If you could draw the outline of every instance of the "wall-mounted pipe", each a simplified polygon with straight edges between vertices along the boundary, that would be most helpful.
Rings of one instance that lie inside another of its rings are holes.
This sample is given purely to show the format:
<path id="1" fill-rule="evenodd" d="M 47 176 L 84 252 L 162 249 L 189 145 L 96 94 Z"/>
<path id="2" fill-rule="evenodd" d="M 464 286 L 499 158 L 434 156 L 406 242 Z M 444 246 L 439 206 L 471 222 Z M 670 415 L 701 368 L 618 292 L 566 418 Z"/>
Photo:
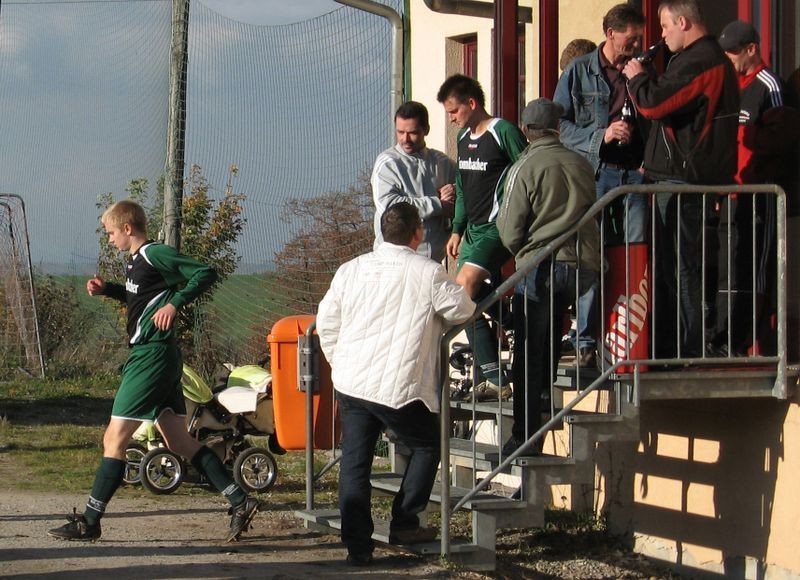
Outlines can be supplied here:
<path id="1" fill-rule="evenodd" d="M 391 77 L 391 110 L 388 118 L 393 119 L 395 112 L 404 101 L 403 80 L 404 75 L 403 64 L 403 39 L 404 29 L 402 17 L 393 9 L 385 5 L 369 0 L 334 0 L 341 4 L 386 18 L 392 26 L 392 50 Z M 390 143 L 395 142 L 395 127 L 392 119 Z"/>
<path id="2" fill-rule="evenodd" d="M 432 11 L 440 13 L 493 19 L 495 15 L 495 8 L 493 2 L 483 2 L 475 0 L 424 0 L 425 5 Z M 532 8 L 519 6 L 517 10 L 517 21 L 521 23 L 528 23 L 532 22 Z"/>

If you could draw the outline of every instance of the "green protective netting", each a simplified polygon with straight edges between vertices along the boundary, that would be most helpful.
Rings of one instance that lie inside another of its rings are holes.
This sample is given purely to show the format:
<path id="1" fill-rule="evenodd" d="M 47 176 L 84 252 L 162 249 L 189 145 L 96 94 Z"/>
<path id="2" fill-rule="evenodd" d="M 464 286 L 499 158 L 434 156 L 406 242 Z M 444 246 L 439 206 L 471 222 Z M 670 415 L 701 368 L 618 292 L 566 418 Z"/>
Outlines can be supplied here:
<path id="1" fill-rule="evenodd" d="M 289 25 L 258 26 L 227 19 L 196 0 L 190 6 L 186 110 L 186 168 L 198 164 L 209 184 L 212 200 L 222 199 L 226 187 L 245 195 L 243 215 L 247 222 L 235 248 L 240 258 L 237 270 L 196 313 L 195 352 L 187 352 L 187 359 L 204 371 L 221 361 L 243 364 L 261 361 L 267 351 L 266 337 L 273 323 L 286 314 L 312 313 L 338 264 L 371 248 L 371 200 L 365 177 L 378 153 L 391 143 L 392 116 L 390 91 L 391 27 L 386 19 L 344 6 L 317 18 Z M 165 168 L 168 109 L 171 6 L 170 0 L 86 1 L 16 1 L 0 4 L 0 131 L 7 144 L 0 159 L 0 190 L 22 195 L 28 207 L 32 262 L 39 271 L 58 275 L 59 281 L 81 293 L 86 276 L 94 271 L 98 253 L 97 195 L 108 192 L 121 199 L 130 180 L 144 176 L 153 190 Z M 402 14 L 403 0 L 386 0 L 386 4 Z M 231 164 L 239 168 L 232 180 L 228 172 Z"/>

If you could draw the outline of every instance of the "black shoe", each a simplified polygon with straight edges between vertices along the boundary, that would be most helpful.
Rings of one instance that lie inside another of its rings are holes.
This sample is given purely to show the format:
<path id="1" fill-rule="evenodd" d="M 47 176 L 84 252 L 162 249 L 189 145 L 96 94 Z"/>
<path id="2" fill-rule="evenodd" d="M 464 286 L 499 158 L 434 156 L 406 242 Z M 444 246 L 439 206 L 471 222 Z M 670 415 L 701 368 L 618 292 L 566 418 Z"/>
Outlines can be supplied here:
<path id="1" fill-rule="evenodd" d="M 727 343 L 720 344 L 708 343 L 706 346 L 706 356 L 714 358 L 729 358 L 729 353 Z"/>
<path id="2" fill-rule="evenodd" d="M 355 554 L 348 554 L 346 561 L 348 565 L 359 567 L 370 566 L 373 562 L 373 557 L 371 552 L 365 552 L 367 553 Z"/>
<path id="3" fill-rule="evenodd" d="M 389 544 L 409 545 L 434 541 L 437 535 L 436 529 L 424 527 L 416 527 L 418 528 L 390 530 L 389 539 Z"/>
<path id="4" fill-rule="evenodd" d="M 226 539 L 227 542 L 237 541 L 242 533 L 248 530 L 251 522 L 260 507 L 258 500 L 248 497 L 243 503 L 238 506 L 229 508 L 228 512 L 231 517 L 229 532 Z"/>
<path id="5" fill-rule="evenodd" d="M 578 352 L 578 356 L 575 360 L 575 366 L 582 368 L 591 367 L 597 367 L 596 350 L 594 347 L 581 347 Z"/>
<path id="6" fill-rule="evenodd" d="M 49 536 L 59 539 L 71 541 L 94 541 L 100 538 L 101 534 L 101 527 L 99 521 L 92 525 L 88 523 L 83 515 L 78 515 L 75 508 L 73 508 L 73 514 L 67 516 L 68 523 L 62 526 L 51 529 L 47 532 Z"/>

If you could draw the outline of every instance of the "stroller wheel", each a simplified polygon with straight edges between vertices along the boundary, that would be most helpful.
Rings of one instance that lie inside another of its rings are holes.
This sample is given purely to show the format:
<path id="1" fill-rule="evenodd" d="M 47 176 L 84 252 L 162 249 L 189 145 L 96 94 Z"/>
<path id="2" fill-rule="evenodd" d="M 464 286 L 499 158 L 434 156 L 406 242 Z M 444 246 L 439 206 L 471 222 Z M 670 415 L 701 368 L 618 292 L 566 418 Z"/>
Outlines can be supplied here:
<path id="1" fill-rule="evenodd" d="M 178 456 L 164 447 L 160 447 L 149 450 L 142 460 L 140 474 L 142 486 L 152 493 L 159 495 L 173 493 L 181 484 L 185 474 L 185 470 L 183 462 Z"/>
<path id="2" fill-rule="evenodd" d="M 147 452 L 147 448 L 143 444 L 131 442 L 126 449 L 126 464 L 123 476 L 123 482 L 130 485 L 137 485 L 141 483 L 140 475 L 141 471 L 142 461 Z"/>
<path id="3" fill-rule="evenodd" d="M 248 492 L 262 493 L 272 488 L 277 478 L 277 463 L 272 454 L 264 448 L 252 447 L 245 450 L 237 456 L 233 468 L 233 477 L 237 484 Z"/>

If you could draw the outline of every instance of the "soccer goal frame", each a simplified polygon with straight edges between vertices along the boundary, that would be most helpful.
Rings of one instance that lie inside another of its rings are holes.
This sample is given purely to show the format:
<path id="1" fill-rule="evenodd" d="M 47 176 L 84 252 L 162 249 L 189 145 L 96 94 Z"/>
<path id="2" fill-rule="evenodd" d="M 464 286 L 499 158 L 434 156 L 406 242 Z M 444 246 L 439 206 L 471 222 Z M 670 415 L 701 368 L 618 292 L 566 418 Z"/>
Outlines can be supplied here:
<path id="1" fill-rule="evenodd" d="M 0 380 L 8 379 L 18 372 L 31 376 L 44 377 L 44 364 L 36 304 L 32 264 L 24 201 L 19 195 L 0 193 Z"/>

